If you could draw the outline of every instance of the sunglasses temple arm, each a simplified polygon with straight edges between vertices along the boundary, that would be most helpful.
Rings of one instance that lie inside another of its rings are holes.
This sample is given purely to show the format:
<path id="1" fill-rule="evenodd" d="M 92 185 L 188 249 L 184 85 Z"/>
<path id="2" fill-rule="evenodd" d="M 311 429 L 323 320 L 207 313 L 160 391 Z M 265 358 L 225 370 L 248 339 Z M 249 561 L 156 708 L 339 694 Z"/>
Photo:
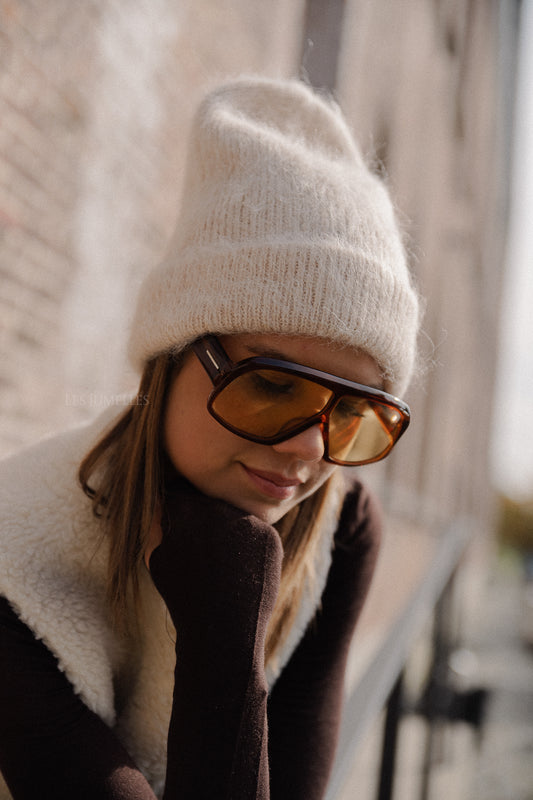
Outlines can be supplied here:
<path id="1" fill-rule="evenodd" d="M 231 367 L 231 362 L 226 353 L 215 337 L 207 336 L 192 346 L 202 365 L 213 382 Z"/>

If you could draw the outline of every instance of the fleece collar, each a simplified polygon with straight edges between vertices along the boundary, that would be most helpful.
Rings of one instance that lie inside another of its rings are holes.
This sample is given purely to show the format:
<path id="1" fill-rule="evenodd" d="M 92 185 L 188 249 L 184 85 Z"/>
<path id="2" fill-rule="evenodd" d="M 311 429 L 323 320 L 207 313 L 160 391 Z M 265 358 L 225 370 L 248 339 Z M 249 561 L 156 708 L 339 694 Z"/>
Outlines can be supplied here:
<path id="1" fill-rule="evenodd" d="M 105 597 L 108 545 L 89 502 L 77 484 L 77 469 L 82 458 L 117 416 L 108 412 L 91 424 L 44 441 L 0 463 L 0 517 L 2 526 L 0 556 L 0 594 L 6 596 L 19 616 L 57 657 L 59 665 L 87 706 L 115 730 L 158 793 L 163 791 L 166 759 L 166 741 L 171 709 L 175 658 L 173 627 L 163 602 L 146 571 L 140 575 L 141 607 L 137 638 L 121 639 L 113 629 Z M 315 580 L 305 587 L 296 619 L 278 654 L 267 665 L 267 680 L 271 688 L 289 659 L 319 605 L 330 565 L 334 531 L 337 527 L 344 491 L 339 479 L 324 511 L 323 535 L 316 553 Z"/>

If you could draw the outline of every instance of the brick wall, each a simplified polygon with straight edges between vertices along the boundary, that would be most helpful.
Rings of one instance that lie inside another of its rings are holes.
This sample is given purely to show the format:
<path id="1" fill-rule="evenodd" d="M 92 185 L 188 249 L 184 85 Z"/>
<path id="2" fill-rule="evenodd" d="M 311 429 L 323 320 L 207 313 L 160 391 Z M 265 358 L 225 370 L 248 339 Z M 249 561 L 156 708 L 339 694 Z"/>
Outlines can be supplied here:
<path id="1" fill-rule="evenodd" d="M 46 3 L 0 0 L 0 376 L 1 454 L 96 411 L 116 393 L 133 386 L 124 358 L 125 329 L 139 277 L 161 256 L 177 212 L 184 141 L 192 111 L 206 84 L 218 77 L 248 71 L 292 75 L 299 65 L 302 2 L 232 0 L 195 3 L 163 0 L 89 0 L 82 3 L 54 0 Z"/>

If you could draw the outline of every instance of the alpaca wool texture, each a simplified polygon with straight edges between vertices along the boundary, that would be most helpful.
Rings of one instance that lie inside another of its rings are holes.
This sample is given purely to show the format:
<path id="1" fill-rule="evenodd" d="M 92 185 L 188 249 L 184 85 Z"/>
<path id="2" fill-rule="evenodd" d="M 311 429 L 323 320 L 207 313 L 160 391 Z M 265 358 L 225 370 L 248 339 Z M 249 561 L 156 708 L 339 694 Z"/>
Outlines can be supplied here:
<path id="1" fill-rule="evenodd" d="M 275 80 L 254 77 L 234 80 L 209 93 L 200 106 L 192 125 L 180 218 L 164 261 L 143 281 L 131 330 L 129 352 L 132 363 L 141 370 L 148 359 L 166 351 L 179 351 L 203 334 L 266 333 L 320 337 L 337 346 L 355 347 L 373 357 L 381 369 L 388 390 L 401 394 L 408 384 L 415 360 L 419 315 L 417 295 L 410 280 L 405 253 L 388 192 L 382 182 L 370 172 L 337 105 L 296 80 Z"/>

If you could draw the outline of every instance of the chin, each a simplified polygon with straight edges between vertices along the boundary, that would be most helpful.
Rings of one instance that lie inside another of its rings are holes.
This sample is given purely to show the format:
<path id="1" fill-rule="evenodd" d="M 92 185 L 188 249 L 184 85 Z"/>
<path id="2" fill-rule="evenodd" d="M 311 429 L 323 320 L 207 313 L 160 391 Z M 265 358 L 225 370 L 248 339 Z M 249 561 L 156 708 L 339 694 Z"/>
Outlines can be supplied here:
<path id="1" fill-rule="evenodd" d="M 266 511 L 262 513 L 253 514 L 263 521 L 270 525 L 274 525 L 282 519 L 291 509 L 278 510 Z"/>
<path id="2" fill-rule="evenodd" d="M 278 522 L 301 502 L 300 498 L 298 501 L 282 506 L 277 506 L 267 507 L 263 506 L 259 508 L 250 508 L 249 512 L 268 524 L 274 525 Z"/>

